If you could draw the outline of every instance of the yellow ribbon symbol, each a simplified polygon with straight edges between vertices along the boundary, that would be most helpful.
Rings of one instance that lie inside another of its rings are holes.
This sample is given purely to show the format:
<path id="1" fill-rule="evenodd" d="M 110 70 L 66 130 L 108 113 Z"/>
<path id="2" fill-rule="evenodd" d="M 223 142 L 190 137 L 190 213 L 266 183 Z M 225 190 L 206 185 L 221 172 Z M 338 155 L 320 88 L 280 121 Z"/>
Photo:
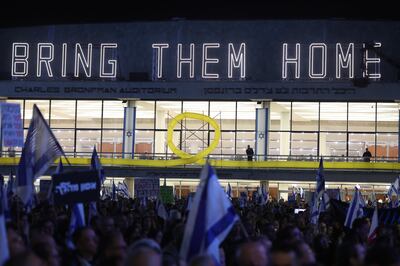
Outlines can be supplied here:
<path id="1" fill-rule="evenodd" d="M 177 164 L 175 165 L 182 164 L 187 164 L 196 162 L 202 159 L 208 155 L 218 146 L 221 133 L 220 128 L 218 124 L 215 120 L 208 116 L 196 113 L 186 112 L 175 116 L 168 125 L 167 138 L 167 142 L 169 147 L 174 154 L 178 155 L 182 159 L 174 160 Z M 210 124 L 215 130 L 214 138 L 209 147 L 194 155 L 189 154 L 177 148 L 173 142 L 173 132 L 176 124 L 186 118 L 195 119 L 203 121 Z"/>

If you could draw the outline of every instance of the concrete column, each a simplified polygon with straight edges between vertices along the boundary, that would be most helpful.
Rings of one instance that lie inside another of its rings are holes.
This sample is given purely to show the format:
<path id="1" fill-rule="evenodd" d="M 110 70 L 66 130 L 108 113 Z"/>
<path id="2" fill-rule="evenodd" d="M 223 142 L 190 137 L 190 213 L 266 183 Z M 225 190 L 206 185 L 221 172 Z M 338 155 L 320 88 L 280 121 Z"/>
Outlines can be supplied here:
<path id="1" fill-rule="evenodd" d="M 256 160 L 261 161 L 262 161 L 266 160 L 268 153 L 268 135 L 270 119 L 269 110 L 270 106 L 270 102 L 263 102 L 262 107 L 263 108 L 257 108 L 256 111 L 256 137 L 255 135 L 256 145 L 255 150 Z"/>
<path id="2" fill-rule="evenodd" d="M 280 155 L 284 155 L 287 156 L 289 155 L 290 141 L 290 133 L 288 132 L 281 132 L 280 135 Z M 280 124 L 280 130 L 283 131 L 289 131 L 290 129 L 290 112 L 281 112 L 280 115 L 281 115 Z"/>
<path id="3" fill-rule="evenodd" d="M 123 141 L 123 158 L 134 158 L 135 146 L 135 133 L 136 111 L 136 102 L 132 100 L 128 100 L 127 103 L 127 107 L 124 108 L 124 120 Z"/>

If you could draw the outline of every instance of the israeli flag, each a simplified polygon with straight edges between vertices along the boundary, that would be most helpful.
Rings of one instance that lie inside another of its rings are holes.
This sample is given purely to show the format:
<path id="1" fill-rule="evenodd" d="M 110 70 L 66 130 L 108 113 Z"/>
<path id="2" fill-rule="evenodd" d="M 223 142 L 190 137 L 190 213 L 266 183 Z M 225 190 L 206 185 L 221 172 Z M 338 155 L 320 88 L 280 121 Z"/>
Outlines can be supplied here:
<path id="1" fill-rule="evenodd" d="M 310 222 L 315 225 L 318 223 L 319 215 L 318 200 L 318 196 L 316 192 L 314 192 L 313 195 L 311 203 L 310 216 Z"/>
<path id="2" fill-rule="evenodd" d="M 239 219 L 230 201 L 227 197 L 219 182 L 216 174 L 213 168 L 207 162 L 202 170 L 200 178 L 200 183 L 194 197 L 193 205 L 189 213 L 188 220 L 185 227 L 184 236 L 180 252 L 181 257 L 188 262 L 193 256 L 206 253 L 212 256 L 219 264 L 219 246 L 228 234 L 235 223 Z"/>
<path id="3" fill-rule="evenodd" d="M 258 195 L 259 199 L 258 203 L 261 205 L 265 205 L 267 203 L 269 195 L 268 196 L 268 192 L 267 192 L 264 184 L 261 184 L 261 187 L 258 188 Z"/>
<path id="4" fill-rule="evenodd" d="M 325 191 L 323 191 L 322 196 L 322 198 L 319 205 L 319 210 L 320 214 L 322 212 L 326 212 L 330 206 L 330 199 L 328 193 Z"/>
<path id="5" fill-rule="evenodd" d="M 357 218 L 360 218 L 364 216 L 363 208 L 365 205 L 365 203 L 361 194 L 357 187 L 355 187 L 355 191 L 351 202 L 348 209 L 345 222 L 344 225 L 349 228 L 352 228 L 353 221 Z"/>
<path id="6" fill-rule="evenodd" d="M 125 182 L 118 182 L 117 191 L 120 192 L 121 195 L 125 198 L 130 198 L 130 196 L 128 188 Z"/>
<path id="7" fill-rule="evenodd" d="M 388 192 L 388 196 L 391 203 L 391 206 L 395 208 L 399 206 L 399 202 L 400 186 L 400 177 L 399 175 L 391 185 Z M 392 196 L 396 196 L 396 198 L 393 202 L 392 197 Z"/>
<path id="8" fill-rule="evenodd" d="M 78 203 L 72 206 L 74 207 L 72 208 L 70 222 L 68 232 L 67 242 L 67 246 L 72 249 L 74 249 L 74 246 L 72 240 L 72 236 L 73 234 L 77 229 L 85 226 L 85 221 L 84 208 L 83 203 Z"/>
<path id="9" fill-rule="evenodd" d="M 98 157 L 97 150 L 96 152 L 96 147 L 94 146 L 91 159 L 91 168 L 92 170 L 96 170 L 98 171 L 98 175 L 100 180 L 100 184 L 103 184 L 106 178 L 104 170 L 102 167 L 101 163 Z"/>
<path id="10" fill-rule="evenodd" d="M 4 265 L 3 264 L 9 257 L 9 252 L 6 228 L 5 223 L 6 225 L 5 216 L 5 207 L 4 205 L 6 201 L 7 203 L 6 191 L 3 185 L 5 184 L 1 184 L 0 191 L 0 265 Z"/>
<path id="11" fill-rule="evenodd" d="M 32 117 L 18 167 L 17 172 L 17 194 L 26 206 L 31 199 L 34 191 L 33 183 L 35 179 L 43 175 L 52 163 L 60 156 L 65 155 L 61 147 L 56 138 L 47 124 L 40 111 L 36 105 L 34 105 Z"/>
<path id="12" fill-rule="evenodd" d="M 93 170 L 99 171 L 98 172 L 98 176 L 100 180 L 100 184 L 101 186 L 104 182 L 106 177 L 105 176 L 104 170 L 101 165 L 96 149 L 95 145 L 93 148 L 91 160 L 91 164 L 90 168 Z M 97 206 L 97 205 L 96 201 L 94 201 L 89 203 L 88 221 L 90 222 L 90 221 L 93 217 L 98 215 Z"/>
<path id="13" fill-rule="evenodd" d="M 317 183 L 316 190 L 318 197 L 322 197 L 323 192 L 325 191 L 325 181 L 324 174 L 323 161 L 322 157 L 321 157 L 319 165 L 319 168 L 317 172 L 316 181 Z"/>
<path id="14" fill-rule="evenodd" d="M 368 236 L 368 242 L 370 243 L 377 237 L 377 233 L 379 224 L 378 217 L 378 209 L 376 205 L 375 204 L 374 212 L 372 218 L 371 224 Z"/>
<path id="15" fill-rule="evenodd" d="M 156 202 L 156 209 L 158 217 L 162 218 L 165 222 L 168 218 L 168 213 L 164 205 L 160 199 L 158 198 Z"/>

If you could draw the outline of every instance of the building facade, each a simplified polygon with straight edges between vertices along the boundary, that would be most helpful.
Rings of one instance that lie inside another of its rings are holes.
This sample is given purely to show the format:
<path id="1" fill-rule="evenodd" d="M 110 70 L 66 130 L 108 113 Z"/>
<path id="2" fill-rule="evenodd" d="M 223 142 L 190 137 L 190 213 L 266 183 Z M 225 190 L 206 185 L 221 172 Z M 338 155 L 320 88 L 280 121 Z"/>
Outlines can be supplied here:
<path id="1" fill-rule="evenodd" d="M 141 160 L 169 160 L 176 157 L 168 146 L 167 135 L 168 125 L 178 113 L 191 112 L 206 115 L 218 122 L 221 132 L 219 143 L 209 156 L 212 160 L 245 161 L 248 144 L 255 149 L 255 161 L 317 161 L 322 156 L 330 162 L 359 162 L 366 147 L 372 152 L 372 162 L 384 162 L 391 163 L 399 161 L 399 146 L 400 54 L 398 50 L 400 23 L 372 21 L 276 21 L 176 21 L 105 24 L 57 25 L 0 29 L 0 55 L 0 96 L 7 102 L 19 103 L 25 132 L 29 125 L 33 104 L 37 104 L 69 157 L 89 157 L 95 145 L 103 158 L 119 158 Z M 173 142 L 180 150 L 194 155 L 209 146 L 214 138 L 215 130 L 202 120 L 184 119 L 174 129 Z M 382 187 L 399 172 L 393 168 L 387 179 L 382 181 Z M 5 155 L 9 147 L 2 145 L 2 150 Z"/>

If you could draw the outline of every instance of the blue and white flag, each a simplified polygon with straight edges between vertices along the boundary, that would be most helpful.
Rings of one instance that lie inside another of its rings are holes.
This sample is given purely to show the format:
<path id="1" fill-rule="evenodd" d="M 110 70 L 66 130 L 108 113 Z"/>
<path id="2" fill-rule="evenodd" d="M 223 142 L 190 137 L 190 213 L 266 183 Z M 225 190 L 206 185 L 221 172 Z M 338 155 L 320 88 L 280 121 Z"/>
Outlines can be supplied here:
<path id="1" fill-rule="evenodd" d="M 321 200 L 320 198 L 319 209 L 319 213 L 324 212 L 326 212 L 330 206 L 330 198 L 327 192 L 325 191 L 323 191 L 322 196 Z"/>
<path id="2" fill-rule="evenodd" d="M 233 226 L 239 219 L 230 200 L 227 197 L 219 182 L 216 174 L 213 168 L 207 162 L 202 170 L 200 178 L 200 184 L 195 194 L 193 205 L 189 213 L 188 220 L 185 227 L 184 236 L 180 252 L 181 257 L 188 262 L 194 256 L 201 254 L 210 254 L 219 264 L 219 246 L 228 234 Z"/>
<path id="3" fill-rule="evenodd" d="M 269 199 L 269 193 L 266 189 L 266 186 L 263 184 L 262 183 L 261 190 L 262 194 L 261 192 L 262 198 L 261 205 L 263 205 L 267 203 Z"/>
<path id="4" fill-rule="evenodd" d="M 91 159 L 91 169 L 96 170 L 98 171 L 98 175 L 100 180 L 100 184 L 101 186 L 104 182 L 106 178 L 104 170 L 101 165 L 101 163 L 98 157 L 97 150 L 96 152 L 96 147 L 94 146 Z"/>
<path id="5" fill-rule="evenodd" d="M 70 222 L 68 232 L 67 242 L 67 246 L 73 250 L 74 246 L 72 242 L 72 236 L 73 234 L 77 229 L 85 226 L 85 221 L 84 208 L 83 203 L 77 203 L 73 205 L 71 213 Z"/>
<path id="6" fill-rule="evenodd" d="M 363 208 L 365 205 L 365 203 L 361 194 L 357 187 L 355 187 L 355 191 L 351 202 L 348 209 L 344 225 L 349 228 L 352 228 L 353 221 L 358 218 L 364 217 L 364 213 Z"/>
<path id="7" fill-rule="evenodd" d="M 228 183 L 227 191 L 227 195 L 229 199 L 232 199 L 232 191 L 230 183 Z"/>
<path id="8" fill-rule="evenodd" d="M 18 167 L 17 174 L 17 194 L 21 199 L 25 206 L 32 198 L 34 191 L 33 183 L 35 179 L 43 175 L 50 166 L 56 159 L 64 154 L 62 148 L 46 122 L 37 106 L 34 104 L 32 117 Z"/>
<path id="9" fill-rule="evenodd" d="M 129 200 L 130 196 L 129 192 L 128 187 L 125 182 L 118 182 L 117 190 L 122 197 L 127 198 L 128 198 Z"/>
<path id="10" fill-rule="evenodd" d="M 156 208 L 157 216 L 161 218 L 165 221 L 168 219 L 168 213 L 164 205 L 160 199 L 158 198 L 156 202 Z"/>
<path id="11" fill-rule="evenodd" d="M 100 187 L 104 182 L 106 177 L 105 176 L 104 170 L 101 165 L 96 149 L 95 145 L 93 148 L 91 160 L 91 164 L 90 168 L 93 170 L 94 170 L 98 171 L 98 175 L 100 182 Z M 88 216 L 88 222 L 90 222 L 92 218 L 98 215 L 97 206 L 97 202 L 95 201 L 93 201 L 89 203 Z"/>
<path id="12" fill-rule="evenodd" d="M 399 175 L 391 185 L 388 192 L 388 196 L 391 204 L 391 207 L 396 208 L 399 206 L 400 182 L 400 177 Z M 395 196 L 395 198 L 393 201 L 393 196 Z"/>
<path id="13" fill-rule="evenodd" d="M 325 191 L 325 181 L 324 174 L 323 161 L 322 157 L 321 157 L 318 170 L 317 172 L 316 181 L 317 185 L 316 186 L 316 190 L 318 198 L 322 197 L 323 192 Z"/>
<path id="14" fill-rule="evenodd" d="M 6 228 L 5 223 L 6 225 L 5 218 L 5 214 L 4 216 L 5 209 L 4 202 L 7 202 L 6 189 L 5 191 L 4 184 L 1 184 L 0 191 L 0 265 L 4 265 L 3 264 L 9 257 L 9 252 L 7 236 Z"/>
<path id="15" fill-rule="evenodd" d="M 299 192 L 301 200 L 302 199 L 304 198 L 304 191 L 302 187 L 299 187 Z"/>
<path id="16" fill-rule="evenodd" d="M 318 196 L 316 192 L 314 192 L 313 195 L 311 202 L 310 215 L 310 222 L 315 225 L 318 223 L 319 215 L 318 200 Z"/>

